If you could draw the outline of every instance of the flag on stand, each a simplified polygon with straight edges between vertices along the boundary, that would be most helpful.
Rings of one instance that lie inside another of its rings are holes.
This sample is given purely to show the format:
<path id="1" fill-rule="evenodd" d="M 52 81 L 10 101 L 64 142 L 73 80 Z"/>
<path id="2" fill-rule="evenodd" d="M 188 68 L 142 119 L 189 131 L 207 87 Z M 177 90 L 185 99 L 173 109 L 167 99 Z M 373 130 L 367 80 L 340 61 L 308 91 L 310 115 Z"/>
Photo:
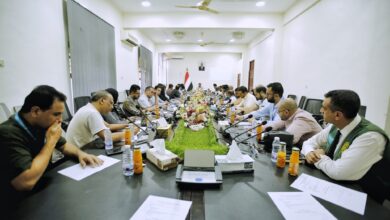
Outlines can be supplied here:
<path id="1" fill-rule="evenodd" d="M 190 77 L 188 70 L 188 67 L 186 70 L 184 83 L 185 87 L 185 88 L 187 91 L 191 91 L 193 89 L 193 85 L 191 80 Z"/>

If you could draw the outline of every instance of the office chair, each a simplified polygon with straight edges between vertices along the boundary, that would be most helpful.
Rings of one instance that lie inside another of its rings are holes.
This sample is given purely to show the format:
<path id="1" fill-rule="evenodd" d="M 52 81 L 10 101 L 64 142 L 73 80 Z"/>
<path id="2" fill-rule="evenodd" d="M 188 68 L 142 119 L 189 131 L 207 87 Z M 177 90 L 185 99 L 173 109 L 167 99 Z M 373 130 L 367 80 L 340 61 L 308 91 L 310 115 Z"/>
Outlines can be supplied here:
<path id="1" fill-rule="evenodd" d="M 312 114 L 316 115 L 320 115 L 321 114 L 320 109 L 321 109 L 323 100 L 319 99 L 307 99 L 305 102 L 304 106 L 303 104 L 303 109 L 311 113 Z"/>
<path id="2" fill-rule="evenodd" d="M 127 96 L 129 96 L 130 92 L 130 90 L 125 90 Z"/>
<path id="3" fill-rule="evenodd" d="M 4 122 L 4 121 L 8 120 L 8 119 L 11 115 L 11 113 L 9 109 L 8 108 L 5 103 L 0 103 L 0 123 Z"/>
<path id="4" fill-rule="evenodd" d="M 358 113 L 361 117 L 365 117 L 366 113 L 366 111 L 367 107 L 362 105 L 361 105 Z"/>
<path id="5" fill-rule="evenodd" d="M 302 109 L 306 100 L 306 96 L 301 96 L 298 106 L 298 107 Z"/>
<path id="6" fill-rule="evenodd" d="M 75 113 L 76 113 L 78 109 L 79 109 L 91 101 L 91 97 L 89 96 L 81 96 L 79 97 L 75 97 L 74 100 L 74 107 Z"/>
<path id="7" fill-rule="evenodd" d="M 65 110 L 62 115 L 62 122 L 61 126 L 64 131 L 66 132 L 67 130 L 67 128 L 72 118 L 72 115 L 66 102 L 65 103 Z"/>
<path id="8" fill-rule="evenodd" d="M 296 95 L 290 94 L 286 97 L 289 98 L 290 98 L 296 101 L 297 97 Z"/>

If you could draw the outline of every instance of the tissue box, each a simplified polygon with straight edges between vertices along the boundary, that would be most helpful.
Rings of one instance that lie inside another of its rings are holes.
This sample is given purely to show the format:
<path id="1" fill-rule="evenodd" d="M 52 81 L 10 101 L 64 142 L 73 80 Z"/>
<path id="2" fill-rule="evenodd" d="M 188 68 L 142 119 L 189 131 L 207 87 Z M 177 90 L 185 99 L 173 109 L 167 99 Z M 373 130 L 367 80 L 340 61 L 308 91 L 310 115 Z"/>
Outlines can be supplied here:
<path id="1" fill-rule="evenodd" d="M 158 150 L 154 148 L 152 149 L 148 149 L 146 152 L 146 158 L 158 168 L 163 171 L 169 170 L 169 169 L 177 167 L 178 164 L 180 159 L 177 155 L 173 153 L 168 150 L 165 150 L 165 154 L 161 154 L 157 151 Z"/>
<path id="2" fill-rule="evenodd" d="M 173 132 L 172 129 L 172 124 L 168 124 L 168 126 L 164 127 L 158 127 L 157 130 L 157 138 L 166 138 L 164 139 L 171 137 Z"/>
<path id="3" fill-rule="evenodd" d="M 233 160 L 228 160 L 226 155 L 216 155 L 215 158 L 220 168 L 222 173 L 233 173 L 250 172 L 254 172 L 254 168 L 253 163 L 254 161 L 250 156 L 246 155 L 242 155 L 242 159 L 231 161 Z"/>

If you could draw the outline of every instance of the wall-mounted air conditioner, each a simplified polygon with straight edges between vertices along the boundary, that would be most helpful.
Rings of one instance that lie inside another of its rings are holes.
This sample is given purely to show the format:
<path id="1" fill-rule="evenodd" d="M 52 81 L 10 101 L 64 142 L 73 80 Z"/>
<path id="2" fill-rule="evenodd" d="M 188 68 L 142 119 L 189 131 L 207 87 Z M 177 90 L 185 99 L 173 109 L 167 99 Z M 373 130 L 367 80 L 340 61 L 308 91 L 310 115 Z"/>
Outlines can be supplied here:
<path id="1" fill-rule="evenodd" d="M 165 60 L 183 60 L 184 58 L 184 56 L 180 54 L 165 53 Z"/>
<path id="2" fill-rule="evenodd" d="M 125 31 L 121 31 L 121 41 L 126 44 L 132 47 L 136 47 L 140 45 L 139 44 L 138 39 L 133 36 L 129 33 Z"/>

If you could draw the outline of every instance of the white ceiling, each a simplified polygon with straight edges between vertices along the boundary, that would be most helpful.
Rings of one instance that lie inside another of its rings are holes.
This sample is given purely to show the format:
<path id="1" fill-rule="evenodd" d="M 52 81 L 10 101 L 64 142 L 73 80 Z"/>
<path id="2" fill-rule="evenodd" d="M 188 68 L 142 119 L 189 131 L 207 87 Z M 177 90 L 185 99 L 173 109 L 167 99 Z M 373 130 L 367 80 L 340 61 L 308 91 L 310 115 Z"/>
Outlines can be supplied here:
<path id="1" fill-rule="evenodd" d="M 197 29 L 193 28 L 189 29 L 167 28 L 162 29 L 141 29 L 140 31 L 146 36 L 154 42 L 158 44 L 186 44 L 203 45 L 204 43 L 208 44 L 210 43 L 214 45 L 219 44 L 227 45 L 242 44 L 246 44 L 250 43 L 253 39 L 261 33 L 268 30 L 258 29 Z M 229 41 L 233 38 L 233 32 L 243 32 L 244 34 L 243 39 L 236 39 L 234 43 Z M 176 39 L 173 33 L 176 31 L 183 32 L 185 36 L 181 39 Z M 171 41 L 167 43 L 166 39 L 170 39 Z M 199 38 L 203 40 L 202 42 L 198 42 Z"/>
<path id="2" fill-rule="evenodd" d="M 209 7 L 218 11 L 222 13 L 227 12 L 235 12 L 240 13 L 244 12 L 259 13 L 282 13 L 286 11 L 290 6 L 296 2 L 296 0 L 261 0 L 267 3 L 262 7 L 256 7 L 255 4 L 260 0 L 212 0 Z M 196 9 L 176 8 L 175 5 L 187 5 L 191 6 L 196 4 L 202 0 L 147 0 L 151 3 L 151 7 L 144 7 L 140 5 L 143 0 L 111 0 L 117 8 L 125 13 L 146 13 L 169 12 L 190 12 L 199 11 Z M 202 13 L 208 13 L 207 11 Z"/>
<path id="3" fill-rule="evenodd" d="M 202 23 L 196 28 L 145 28 L 137 29 L 156 44 L 176 44 L 199 45 L 212 42 L 213 45 L 221 45 L 225 46 L 234 45 L 244 45 L 249 44 L 252 40 L 268 30 L 256 28 L 243 28 L 239 29 L 235 28 L 202 28 Z M 178 8 L 174 5 L 196 5 L 202 0 L 149 0 L 151 7 L 143 7 L 140 3 L 144 0 L 108 0 L 119 10 L 125 15 L 137 15 L 141 14 L 151 15 L 160 13 L 177 14 L 183 15 L 183 13 L 191 15 L 198 14 L 211 14 L 208 12 L 202 11 L 195 9 Z M 301 0 L 263 0 L 267 4 L 262 7 L 254 6 L 258 0 L 212 0 L 209 7 L 215 10 L 219 11 L 219 15 L 224 14 L 228 15 L 233 14 L 237 15 L 241 14 L 245 15 L 246 13 L 253 14 L 276 13 L 284 13 L 294 4 Z M 239 31 L 244 32 L 245 37 L 241 40 L 237 40 L 234 42 L 230 42 L 234 31 Z M 180 40 L 176 39 L 173 35 L 173 31 L 180 31 L 185 33 L 184 38 Z M 203 42 L 197 42 L 201 37 L 201 33 L 203 33 Z M 215 19 L 222 18 L 216 13 Z M 172 40 L 168 43 L 166 39 Z"/>

